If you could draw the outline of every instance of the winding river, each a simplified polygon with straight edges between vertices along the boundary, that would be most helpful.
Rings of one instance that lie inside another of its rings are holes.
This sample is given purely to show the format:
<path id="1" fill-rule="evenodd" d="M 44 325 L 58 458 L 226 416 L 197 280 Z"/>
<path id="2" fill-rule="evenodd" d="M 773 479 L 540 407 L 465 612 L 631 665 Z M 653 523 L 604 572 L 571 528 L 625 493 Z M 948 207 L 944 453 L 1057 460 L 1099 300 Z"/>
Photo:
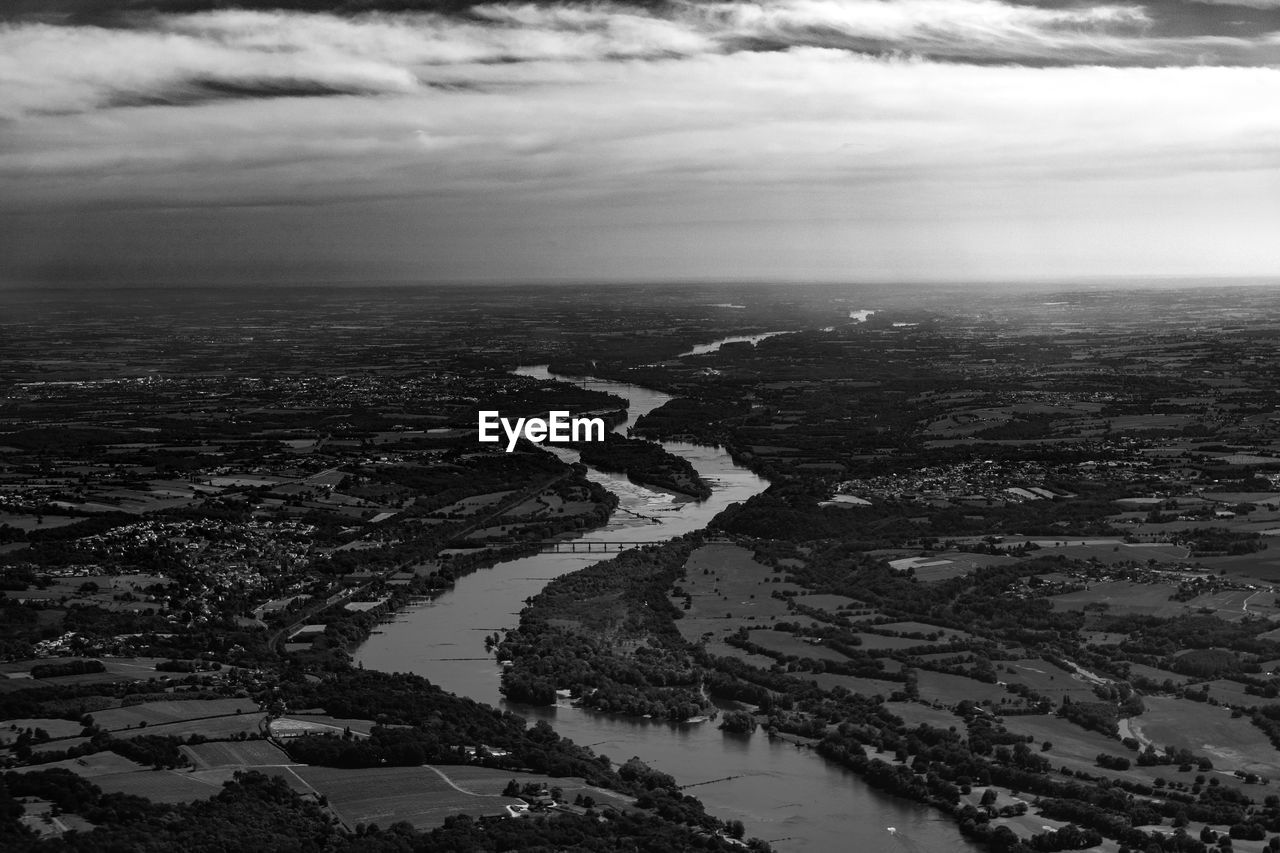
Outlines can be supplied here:
<path id="1" fill-rule="evenodd" d="M 524 600 L 537 594 L 547 582 L 611 555 L 579 553 L 541 554 L 510 561 L 464 576 L 449 593 L 401 613 L 359 648 L 355 659 L 369 669 L 419 673 L 446 690 L 513 711 L 531 720 L 547 719 L 560 734 L 621 762 L 635 755 L 685 784 L 711 782 L 690 789 L 718 817 L 743 820 L 749 834 L 772 842 L 778 851 L 905 851 L 976 850 L 945 816 L 929 808 L 878 793 L 848 771 L 825 762 L 814 753 L 758 732 L 747 737 L 724 734 L 712 723 L 681 724 L 601 714 L 566 706 L 543 708 L 508 703 L 499 693 L 500 668 L 484 646 L 484 636 L 516 626 Z M 664 540 L 705 527 L 723 508 L 765 490 L 767 482 L 735 464 L 725 450 L 671 441 L 662 446 L 687 458 L 714 489 L 707 501 L 695 502 L 633 484 L 624 477 L 592 469 L 590 477 L 619 496 L 620 506 L 607 526 L 584 535 L 592 541 Z M 613 393 L 631 401 L 627 420 L 615 428 L 624 434 L 637 418 L 670 400 L 667 395 L 637 386 L 592 379 L 566 379 L 587 387 Z M 520 368 L 520 375 L 550 379 L 546 366 Z M 557 450 L 564 458 L 576 461 L 574 451 Z"/>

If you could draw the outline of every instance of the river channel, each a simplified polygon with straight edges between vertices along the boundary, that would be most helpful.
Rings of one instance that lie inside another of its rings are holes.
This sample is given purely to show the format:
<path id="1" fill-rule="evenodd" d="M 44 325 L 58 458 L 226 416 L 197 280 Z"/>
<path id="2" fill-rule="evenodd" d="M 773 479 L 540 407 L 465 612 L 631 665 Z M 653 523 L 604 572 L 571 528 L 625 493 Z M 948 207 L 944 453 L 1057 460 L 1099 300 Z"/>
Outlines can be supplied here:
<path id="1" fill-rule="evenodd" d="M 770 841 L 778 851 L 913 851 L 973 851 L 978 849 L 961 837 L 952 822 L 937 811 L 874 791 L 850 772 L 829 764 L 812 752 L 758 732 L 747 737 L 723 734 L 713 722 L 681 724 L 601 714 L 566 706 L 540 708 L 506 702 L 499 693 L 500 668 L 484 648 L 484 636 L 514 627 L 526 599 L 537 594 L 550 580 L 611 556 L 581 553 L 542 554 L 510 561 L 460 578 L 453 589 L 434 600 L 402 612 L 358 649 L 355 659 L 369 669 L 420 674 L 446 690 L 513 711 L 532 721 L 545 718 L 559 733 L 620 763 L 635 755 L 685 784 L 712 782 L 689 789 L 719 818 L 743 820 L 748 834 Z M 733 462 L 727 451 L 673 441 L 662 446 L 686 458 L 713 487 L 713 496 L 699 503 L 635 485 L 621 476 L 591 469 L 590 478 L 617 494 L 621 503 L 607 526 L 586 533 L 582 539 L 593 541 L 661 541 L 705 527 L 721 509 L 763 491 L 768 483 Z M 613 393 L 630 401 L 628 420 L 615 428 L 623 433 L 637 418 L 670 400 L 667 395 L 635 385 L 562 377 L 587 387 Z M 520 375 L 550 378 L 545 366 L 520 368 Z M 572 451 L 557 451 L 572 460 Z"/>

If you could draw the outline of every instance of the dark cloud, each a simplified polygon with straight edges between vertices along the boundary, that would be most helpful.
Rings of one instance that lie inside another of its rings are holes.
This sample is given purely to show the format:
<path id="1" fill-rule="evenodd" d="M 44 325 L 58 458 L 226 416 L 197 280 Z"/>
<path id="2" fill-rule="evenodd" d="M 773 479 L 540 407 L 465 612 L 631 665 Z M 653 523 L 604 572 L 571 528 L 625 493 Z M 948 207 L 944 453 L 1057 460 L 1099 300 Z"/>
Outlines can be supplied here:
<path id="1" fill-rule="evenodd" d="M 343 95 L 365 95 L 374 94 L 365 88 L 337 86 L 312 80 L 296 79 L 265 79 L 233 80 L 210 78 L 195 78 L 165 88 L 159 91 L 142 94 L 131 93 L 110 97 L 104 107 L 168 106 L 190 106 L 214 102 L 241 99 L 324 97 Z"/>

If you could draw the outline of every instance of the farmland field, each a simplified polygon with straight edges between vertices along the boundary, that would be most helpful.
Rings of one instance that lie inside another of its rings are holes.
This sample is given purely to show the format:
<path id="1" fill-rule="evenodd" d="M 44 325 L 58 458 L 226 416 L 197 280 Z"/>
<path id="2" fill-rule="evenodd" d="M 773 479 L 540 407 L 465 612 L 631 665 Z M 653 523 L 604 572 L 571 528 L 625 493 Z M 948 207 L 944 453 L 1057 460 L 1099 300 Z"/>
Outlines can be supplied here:
<path id="1" fill-rule="evenodd" d="M 999 663 L 997 667 L 1000 680 L 1011 684 L 1016 683 L 1025 684 L 1037 693 L 1054 701 L 1055 705 L 1061 704 L 1063 697 L 1068 696 L 1074 701 L 1090 702 L 1096 700 L 1092 687 L 1080 679 L 1078 675 L 1064 671 L 1043 659 L 1033 658 Z M 1015 670 L 1010 674 L 1009 669 Z"/>
<path id="2" fill-rule="evenodd" d="M 933 647 L 946 648 L 934 641 L 901 637 L 884 636 L 876 634 L 862 633 L 858 635 L 862 642 L 860 647 L 870 650 L 896 650 L 921 647 Z"/>
<path id="3" fill-rule="evenodd" d="M 821 660 L 843 661 L 848 660 L 844 655 L 823 646 L 809 643 L 789 633 L 770 629 L 750 631 L 750 641 L 766 649 L 786 655 L 793 655 L 803 658 L 809 658 Z"/>
<path id="4" fill-rule="evenodd" d="M 157 803 L 179 803 L 208 798 L 217 794 L 221 789 L 223 781 L 230 778 L 232 771 L 228 770 L 223 775 L 213 779 L 184 771 L 141 770 L 94 777 L 92 781 L 105 792 L 129 794 L 144 797 Z"/>
<path id="5" fill-rule="evenodd" d="M 1131 724 L 1140 737 L 1161 746 L 1183 747 L 1207 756 L 1213 761 L 1215 769 L 1240 770 L 1262 774 L 1271 777 L 1280 776 L 1280 753 L 1270 743 L 1265 735 L 1245 718 L 1232 718 L 1229 709 L 1167 697 L 1145 697 L 1146 710 L 1141 716 L 1133 719 Z"/>
<path id="6" fill-rule="evenodd" d="M 753 654 L 729 645 L 721 641 L 716 640 L 707 643 L 706 648 L 709 654 L 714 656 L 735 658 L 757 668 L 769 669 L 775 662 L 772 658 L 762 655 Z"/>
<path id="7" fill-rule="evenodd" d="M 842 610 L 851 609 L 858 610 L 863 609 L 864 605 L 854 599 L 845 596 L 829 594 L 805 594 L 793 598 L 796 604 L 834 614 Z"/>
<path id="8" fill-rule="evenodd" d="M 942 641 L 945 641 L 952 637 L 963 639 L 972 639 L 973 635 L 966 632 L 917 621 L 907 621 L 905 622 L 887 623 L 876 626 L 878 630 L 894 631 L 906 634 L 939 634 Z"/>
<path id="9" fill-rule="evenodd" d="M 830 690 L 837 686 L 841 686 L 855 693 L 871 696 L 880 695 L 887 698 L 894 693 L 904 690 L 904 684 L 899 682 L 830 673 L 806 673 L 797 675 L 798 679 L 815 683 L 824 690 Z"/>
<path id="10" fill-rule="evenodd" d="M 1169 679 L 1174 685 L 1181 685 L 1187 683 L 1189 679 L 1187 676 L 1167 670 L 1161 669 L 1138 663 L 1131 663 L 1129 668 L 1130 676 L 1141 676 L 1162 683 Z"/>
<path id="11" fill-rule="evenodd" d="M 330 804 L 349 827 L 359 823 L 376 823 L 382 826 L 404 820 L 419 828 L 437 827 L 450 815 L 469 814 L 474 816 L 506 814 L 505 806 L 521 800 L 502 796 L 501 791 L 512 777 L 521 783 L 540 782 L 563 788 L 570 800 L 576 791 L 587 791 L 599 799 L 600 793 L 577 779 L 562 779 L 475 767 L 444 766 L 437 768 L 422 766 L 360 769 L 354 770 L 314 767 L 293 767 L 294 772 L 316 791 L 327 796 Z"/>
<path id="12" fill-rule="evenodd" d="M 1229 575 L 1242 576 L 1269 581 L 1280 581 L 1280 550 L 1275 551 L 1269 550 L 1240 555 L 1200 558 L 1199 562 L 1215 572 L 1224 571 Z"/>
<path id="13" fill-rule="evenodd" d="M 16 740 L 20 732 L 28 728 L 37 729 L 43 729 L 54 739 L 78 736 L 84 728 L 80 723 L 57 718 L 25 718 L 19 719 L 6 720 L 0 728 L 0 745 L 8 744 Z"/>
<path id="14" fill-rule="evenodd" d="M 258 704 L 250 699 L 202 699 L 153 702 L 100 711 L 93 714 L 95 724 L 108 731 L 134 728 L 144 722 L 149 726 L 202 718 L 251 713 L 258 710 Z"/>
<path id="15" fill-rule="evenodd" d="M 1137 614 L 1170 617 L 1189 612 L 1191 606 L 1169 599 L 1176 589 L 1166 584 L 1149 584 L 1126 581 L 1108 581 L 1092 584 L 1089 589 L 1054 596 L 1049 599 L 1055 610 L 1081 610 L 1090 605 L 1105 605 L 1108 613 Z"/>
<path id="16" fill-rule="evenodd" d="M 299 732 L 303 731 L 332 734 L 341 734 L 348 729 L 354 734 L 368 736 L 375 723 L 369 720 L 337 718 L 325 715 L 293 715 L 273 720 L 270 725 L 272 735 L 287 732 Z"/>
<path id="17" fill-rule="evenodd" d="M 242 733 L 250 735 L 260 732 L 266 713 L 258 712 L 223 717 L 178 721 L 173 723 L 116 731 L 112 733 L 113 737 L 126 739 L 144 735 L 158 735 L 184 737 L 194 734 L 199 734 L 214 740 L 234 737 Z"/>
<path id="18" fill-rule="evenodd" d="M 80 757 L 30 766 L 30 770 L 66 769 L 84 778 L 93 778 L 107 775 L 148 770 L 144 766 L 112 752 L 101 752 Z"/>
<path id="19" fill-rule="evenodd" d="M 914 727 L 920 724 L 924 724 L 945 730 L 954 726 L 959 728 L 963 726 L 963 720 L 949 711 L 914 702 L 886 702 L 884 708 L 902 719 L 910 727 Z"/>
<path id="20" fill-rule="evenodd" d="M 950 706 L 966 699 L 977 701 L 989 700 L 997 706 L 1002 698 L 1008 698 L 1021 704 L 1022 700 L 1007 693 L 1004 688 L 996 684 L 988 684 L 963 676 L 921 670 L 917 673 L 920 699 L 929 702 L 936 702 Z"/>
<path id="21" fill-rule="evenodd" d="M 180 747 L 198 769 L 207 769 L 217 767 L 236 767 L 293 764 L 289 756 L 273 744 L 263 740 L 243 741 L 213 742 L 196 745 Z"/>

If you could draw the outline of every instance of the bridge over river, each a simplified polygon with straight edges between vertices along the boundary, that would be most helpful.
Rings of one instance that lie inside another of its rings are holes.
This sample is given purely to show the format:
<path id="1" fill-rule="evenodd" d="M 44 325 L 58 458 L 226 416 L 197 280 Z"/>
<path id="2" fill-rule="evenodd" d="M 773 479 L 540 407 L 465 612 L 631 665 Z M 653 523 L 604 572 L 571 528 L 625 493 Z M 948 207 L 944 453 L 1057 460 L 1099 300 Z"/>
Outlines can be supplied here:
<path id="1" fill-rule="evenodd" d="M 578 539 L 574 540 L 546 540 L 539 543 L 540 553 L 584 553 L 621 551 L 638 547 L 664 544 L 665 540 L 608 541 Z"/>

